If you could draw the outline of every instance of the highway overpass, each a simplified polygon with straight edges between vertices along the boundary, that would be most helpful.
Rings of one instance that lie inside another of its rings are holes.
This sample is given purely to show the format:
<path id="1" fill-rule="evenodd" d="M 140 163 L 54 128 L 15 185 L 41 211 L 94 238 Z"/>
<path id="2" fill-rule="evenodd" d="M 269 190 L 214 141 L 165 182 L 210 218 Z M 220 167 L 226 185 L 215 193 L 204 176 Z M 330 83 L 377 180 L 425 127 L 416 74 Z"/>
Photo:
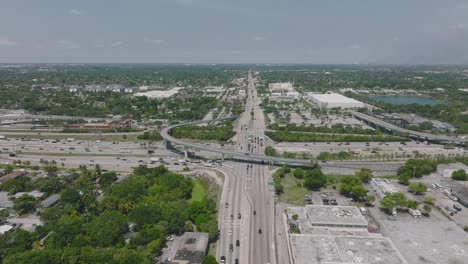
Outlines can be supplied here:
<path id="1" fill-rule="evenodd" d="M 210 120 L 205 120 L 173 125 L 162 129 L 160 133 L 164 141 L 164 146 L 168 147 L 167 143 L 170 143 L 182 146 L 186 149 L 184 150 L 186 157 L 188 149 L 206 151 L 223 155 L 223 157 L 230 157 L 241 160 L 250 161 L 270 163 L 277 164 L 282 164 L 298 166 L 309 166 L 313 164 L 307 160 L 281 158 L 242 152 L 220 149 L 193 143 L 189 143 L 179 139 L 174 138 L 170 134 L 171 130 L 177 127 L 193 125 L 196 125 L 204 123 L 210 123 L 219 122 L 231 119 L 235 119 L 237 116 L 228 117 Z"/>
<path id="2" fill-rule="evenodd" d="M 294 159 L 281 158 L 255 154 L 250 153 L 249 155 L 243 152 L 225 150 L 208 146 L 193 143 L 189 143 L 171 136 L 170 131 L 177 127 L 202 124 L 203 123 L 219 122 L 237 118 L 237 116 L 233 116 L 211 120 L 198 121 L 194 122 L 173 125 L 163 129 L 160 133 L 164 141 L 164 145 L 168 148 L 168 143 L 171 143 L 182 146 L 186 149 L 184 151 L 186 156 L 189 149 L 206 151 L 223 155 L 225 157 L 231 157 L 240 160 L 258 162 L 262 162 L 281 165 L 304 166 L 311 166 L 312 162 L 308 160 Z M 322 161 L 318 161 L 318 163 L 324 170 L 333 174 L 338 174 L 349 175 L 362 168 L 368 168 L 373 170 L 375 175 L 379 176 L 386 175 L 396 175 L 398 168 L 404 165 L 405 161 L 330 161 L 326 162 Z"/>
<path id="3" fill-rule="evenodd" d="M 409 135 L 411 137 L 416 139 L 435 142 L 444 143 L 450 143 L 452 142 L 458 144 L 462 144 L 467 140 L 462 138 L 440 135 L 435 135 L 433 134 L 414 131 L 402 128 L 392 124 L 386 122 L 380 119 L 358 112 L 353 112 L 354 117 L 365 122 L 388 131 L 396 132 Z"/>

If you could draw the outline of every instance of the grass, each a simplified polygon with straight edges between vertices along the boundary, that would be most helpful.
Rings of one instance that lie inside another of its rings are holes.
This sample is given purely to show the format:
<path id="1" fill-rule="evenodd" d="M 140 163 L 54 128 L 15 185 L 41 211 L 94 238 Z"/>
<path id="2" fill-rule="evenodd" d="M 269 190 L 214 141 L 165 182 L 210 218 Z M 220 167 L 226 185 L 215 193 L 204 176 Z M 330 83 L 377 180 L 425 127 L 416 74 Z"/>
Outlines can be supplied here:
<path id="1" fill-rule="evenodd" d="M 302 187 L 302 182 L 304 181 L 300 179 L 296 179 L 292 174 L 288 174 L 282 179 L 282 183 L 284 187 L 284 192 L 280 195 L 279 200 L 281 203 L 285 203 L 295 205 L 304 205 L 304 197 L 306 194 L 310 194 L 310 192 L 306 188 Z M 298 183 L 300 183 L 300 187 L 298 187 Z"/>
<path id="2" fill-rule="evenodd" d="M 189 202 L 196 201 L 203 201 L 206 197 L 207 193 L 205 188 L 202 183 L 198 180 L 196 180 L 192 192 L 192 196 Z"/>

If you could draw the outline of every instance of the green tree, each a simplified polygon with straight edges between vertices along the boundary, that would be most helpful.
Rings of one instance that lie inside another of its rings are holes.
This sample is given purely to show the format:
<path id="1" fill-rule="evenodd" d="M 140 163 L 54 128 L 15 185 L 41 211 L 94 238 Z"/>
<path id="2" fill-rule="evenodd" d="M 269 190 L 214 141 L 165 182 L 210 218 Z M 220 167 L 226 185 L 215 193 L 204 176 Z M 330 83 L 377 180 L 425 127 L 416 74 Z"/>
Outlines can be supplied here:
<path id="1" fill-rule="evenodd" d="M 467 181 L 468 179 L 468 174 L 464 171 L 466 170 L 461 169 L 460 170 L 454 171 L 452 174 L 452 179 L 459 181 Z"/>
<path id="2" fill-rule="evenodd" d="M 265 155 L 269 156 L 273 156 L 274 157 L 278 156 L 278 152 L 277 151 L 274 147 L 268 146 L 265 149 Z"/>
<path id="3" fill-rule="evenodd" d="M 296 168 L 293 173 L 294 177 L 300 179 L 304 178 L 305 172 L 304 170 L 300 168 Z"/>
<path id="4" fill-rule="evenodd" d="M 312 170 L 307 172 L 304 177 L 304 187 L 309 188 L 307 189 L 315 190 L 319 189 L 327 184 L 327 178 L 323 173 L 320 168 L 316 168 Z"/>
<path id="5" fill-rule="evenodd" d="M 419 182 L 417 183 L 411 183 L 408 188 L 411 191 L 418 195 L 425 193 L 427 190 L 427 186 L 423 183 Z"/>
<path id="6" fill-rule="evenodd" d="M 356 172 L 355 175 L 356 176 L 360 178 L 362 182 L 366 183 L 370 182 L 370 181 L 373 177 L 373 173 L 371 169 L 366 168 L 362 168 L 361 170 Z"/>
<path id="7" fill-rule="evenodd" d="M 19 214 L 23 214 L 28 213 L 34 210 L 36 198 L 32 197 L 34 196 L 27 195 L 23 195 L 15 199 L 13 209 L 17 211 Z"/>
<path id="8" fill-rule="evenodd" d="M 87 233 L 89 237 L 89 243 L 94 246 L 104 246 L 102 247 L 114 246 L 120 243 L 123 243 L 123 235 L 128 231 L 128 227 L 127 220 L 125 216 L 119 212 L 115 211 L 107 211 L 94 218 L 90 223 L 88 228 Z"/>
<path id="9" fill-rule="evenodd" d="M 368 192 L 368 190 L 364 187 L 361 185 L 356 185 L 352 187 L 351 191 L 351 195 L 354 199 L 358 201 L 363 200 L 366 196 Z"/>

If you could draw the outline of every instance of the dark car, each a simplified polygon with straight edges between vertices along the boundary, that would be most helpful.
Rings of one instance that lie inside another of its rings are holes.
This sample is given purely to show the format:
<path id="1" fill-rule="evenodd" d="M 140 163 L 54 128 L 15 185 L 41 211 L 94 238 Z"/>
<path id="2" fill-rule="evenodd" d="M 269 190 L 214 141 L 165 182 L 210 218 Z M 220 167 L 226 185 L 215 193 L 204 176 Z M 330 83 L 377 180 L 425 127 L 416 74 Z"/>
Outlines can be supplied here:
<path id="1" fill-rule="evenodd" d="M 230 244 L 229 249 L 230 252 L 233 252 L 234 247 L 233 244 Z"/>
<path id="2" fill-rule="evenodd" d="M 236 247 L 239 247 L 240 245 L 240 241 L 238 240 L 236 240 Z"/>
<path id="3" fill-rule="evenodd" d="M 239 260 L 237 259 L 235 259 L 235 264 L 239 264 Z"/>
<path id="4" fill-rule="evenodd" d="M 231 213 L 231 220 L 234 220 L 234 217 Z"/>
<path id="5" fill-rule="evenodd" d="M 220 261 L 220 263 L 225 263 L 226 259 L 226 257 L 225 256 L 221 256 Z"/>
<path id="6" fill-rule="evenodd" d="M 262 229 L 259 229 L 258 232 L 260 234 L 262 234 Z"/>
<path id="7" fill-rule="evenodd" d="M 241 219 L 241 213 L 238 214 L 238 219 Z"/>
<path id="8" fill-rule="evenodd" d="M 254 209 L 253 214 L 254 215 L 256 215 L 256 211 Z"/>

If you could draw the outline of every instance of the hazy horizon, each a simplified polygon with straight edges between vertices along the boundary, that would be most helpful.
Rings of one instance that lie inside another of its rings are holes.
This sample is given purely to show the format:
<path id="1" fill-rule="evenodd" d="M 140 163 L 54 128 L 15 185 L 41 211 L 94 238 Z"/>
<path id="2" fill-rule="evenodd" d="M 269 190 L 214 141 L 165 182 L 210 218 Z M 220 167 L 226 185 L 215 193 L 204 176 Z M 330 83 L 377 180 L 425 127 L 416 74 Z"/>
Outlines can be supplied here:
<path id="1" fill-rule="evenodd" d="M 345 1 L 341 0 L 321 1 L 239 0 L 235 1 L 215 0 L 143 0 L 136 3 L 122 0 L 96 2 L 89 0 L 70 3 L 58 0 L 34 1 L 30 0 L 0 1 L 0 23 L 5 26 L 0 31 L 0 63 L 14 64 L 18 63 L 155 64 L 274 64 L 351 65 L 355 64 L 372 65 L 468 65 L 468 55 L 465 51 L 468 41 L 468 2 L 459 0 L 439 1 L 435 0 L 393 1 Z"/>

